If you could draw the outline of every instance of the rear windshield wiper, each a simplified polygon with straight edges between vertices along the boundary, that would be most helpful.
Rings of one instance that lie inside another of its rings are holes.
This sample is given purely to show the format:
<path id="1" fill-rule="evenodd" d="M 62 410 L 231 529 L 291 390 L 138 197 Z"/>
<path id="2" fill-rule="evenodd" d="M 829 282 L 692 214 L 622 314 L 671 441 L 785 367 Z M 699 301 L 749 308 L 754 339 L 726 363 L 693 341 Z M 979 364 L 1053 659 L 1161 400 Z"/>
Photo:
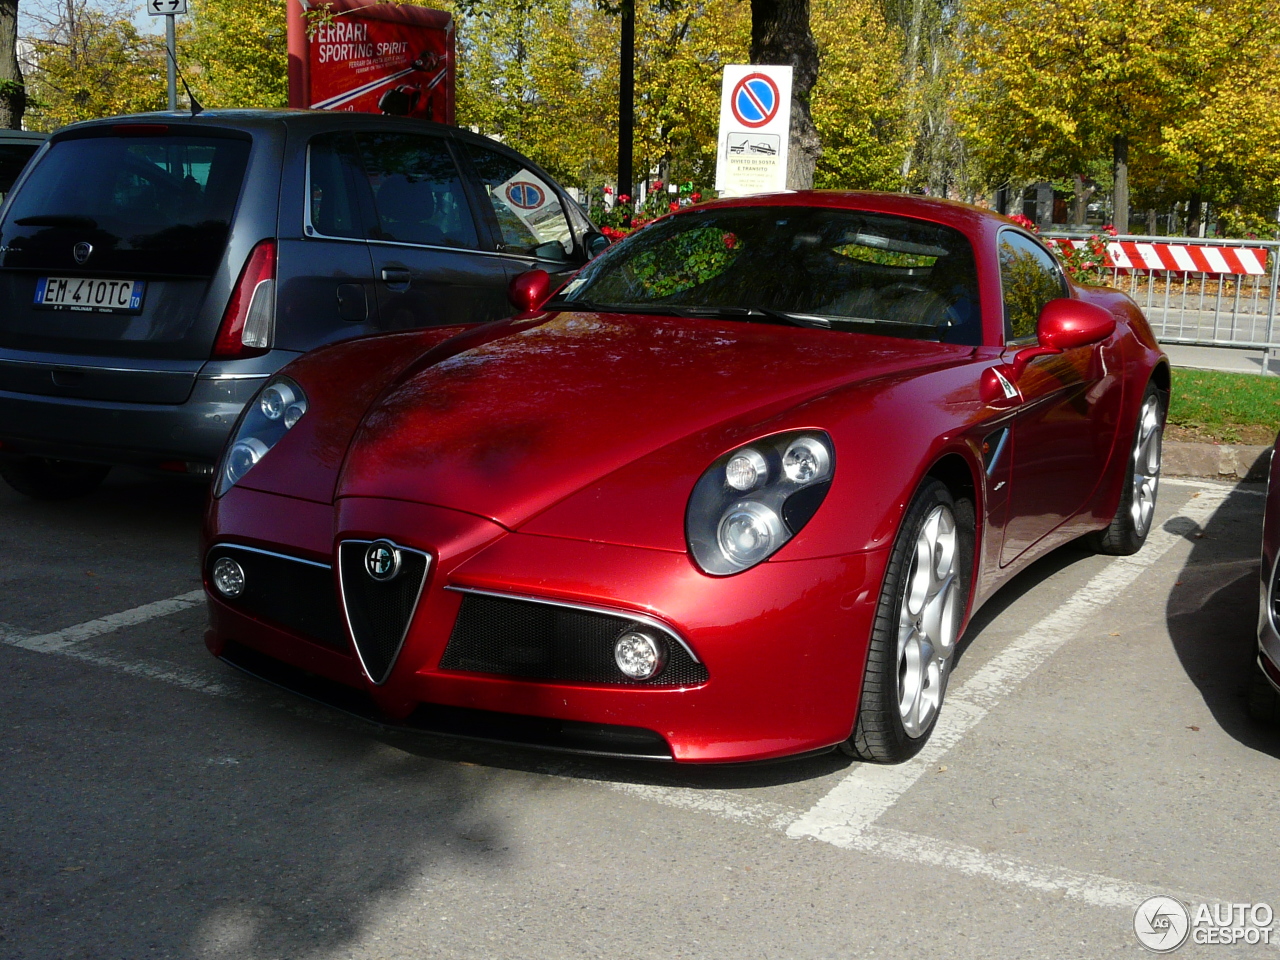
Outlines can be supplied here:
<path id="1" fill-rule="evenodd" d="M 13 222 L 19 226 L 81 227 L 88 229 L 96 229 L 98 225 L 94 219 L 88 217 L 76 215 L 52 215 L 37 215 L 19 218 Z"/>

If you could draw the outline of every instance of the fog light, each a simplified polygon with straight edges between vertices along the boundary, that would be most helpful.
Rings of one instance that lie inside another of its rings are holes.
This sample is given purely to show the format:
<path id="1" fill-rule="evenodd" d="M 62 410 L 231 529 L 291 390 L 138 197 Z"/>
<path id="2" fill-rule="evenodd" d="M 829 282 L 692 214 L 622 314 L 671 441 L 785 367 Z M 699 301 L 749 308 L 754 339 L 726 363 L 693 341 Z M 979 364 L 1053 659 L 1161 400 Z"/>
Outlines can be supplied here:
<path id="1" fill-rule="evenodd" d="M 658 674 L 665 664 L 665 648 L 659 640 L 646 633 L 638 631 L 628 631 L 619 636 L 615 644 L 615 660 L 620 670 L 630 678 L 638 680 L 647 680 Z"/>
<path id="2" fill-rule="evenodd" d="M 215 586 L 224 596 L 233 598 L 239 596 L 245 588 L 245 577 L 244 572 L 240 565 L 232 559 L 224 557 L 217 560 L 213 568 L 212 579 Z"/>

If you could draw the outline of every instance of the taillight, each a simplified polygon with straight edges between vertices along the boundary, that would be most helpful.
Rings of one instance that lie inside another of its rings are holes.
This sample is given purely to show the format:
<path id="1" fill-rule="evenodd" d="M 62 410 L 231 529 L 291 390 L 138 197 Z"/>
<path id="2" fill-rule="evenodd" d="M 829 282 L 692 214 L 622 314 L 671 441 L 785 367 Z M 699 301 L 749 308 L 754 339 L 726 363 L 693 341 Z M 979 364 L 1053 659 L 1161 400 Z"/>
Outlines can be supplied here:
<path id="1" fill-rule="evenodd" d="M 212 356 L 216 359 L 233 359 L 259 355 L 268 351 L 273 344 L 275 303 L 276 247 L 273 240 L 265 240 L 256 245 L 249 256 L 226 307 L 215 342 Z"/>

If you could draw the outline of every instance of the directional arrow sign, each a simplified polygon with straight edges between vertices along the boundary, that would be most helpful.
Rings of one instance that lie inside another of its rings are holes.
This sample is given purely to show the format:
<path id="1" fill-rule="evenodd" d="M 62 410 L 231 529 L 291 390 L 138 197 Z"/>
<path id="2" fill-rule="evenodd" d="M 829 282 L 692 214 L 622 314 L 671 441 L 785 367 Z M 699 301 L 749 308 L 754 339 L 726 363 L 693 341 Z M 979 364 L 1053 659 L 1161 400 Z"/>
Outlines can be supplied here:
<path id="1" fill-rule="evenodd" d="M 154 16 L 179 15 L 187 15 L 187 0 L 146 0 L 146 6 L 148 14 Z"/>

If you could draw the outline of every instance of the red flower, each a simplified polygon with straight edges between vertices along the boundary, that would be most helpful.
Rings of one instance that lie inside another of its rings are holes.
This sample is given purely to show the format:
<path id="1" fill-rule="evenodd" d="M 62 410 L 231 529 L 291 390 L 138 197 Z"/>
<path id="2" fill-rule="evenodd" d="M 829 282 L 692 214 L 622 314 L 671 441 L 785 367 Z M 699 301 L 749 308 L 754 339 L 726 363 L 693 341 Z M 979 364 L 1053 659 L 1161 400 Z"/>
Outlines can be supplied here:
<path id="1" fill-rule="evenodd" d="M 702 198 L 702 196 L 699 192 L 695 192 L 690 195 L 690 200 L 695 203 L 699 202 Z"/>
<path id="2" fill-rule="evenodd" d="M 652 187 L 653 191 L 661 190 L 663 186 L 663 181 L 659 180 L 655 180 Z"/>
<path id="3" fill-rule="evenodd" d="M 669 211 L 674 212 L 678 210 L 680 206 L 678 202 L 674 201 L 669 203 Z"/>
<path id="4" fill-rule="evenodd" d="M 612 195 L 613 191 L 612 188 L 607 185 L 603 187 L 603 193 L 607 196 Z"/>
<path id="5" fill-rule="evenodd" d="M 736 247 L 738 239 L 732 232 L 723 234 L 723 243 L 727 249 L 732 249 Z"/>
<path id="6" fill-rule="evenodd" d="M 619 194 L 617 198 L 618 202 L 623 203 L 629 203 L 631 199 L 630 195 L 624 194 Z"/>
<path id="7" fill-rule="evenodd" d="M 1118 232 L 1114 226 L 1110 224 L 1108 224 L 1103 227 L 1103 231 L 1109 235 L 1114 237 L 1118 235 Z"/>
<path id="8" fill-rule="evenodd" d="M 1014 214 L 1008 218 L 1030 232 L 1038 232 L 1036 226 L 1032 220 L 1020 214 Z"/>

